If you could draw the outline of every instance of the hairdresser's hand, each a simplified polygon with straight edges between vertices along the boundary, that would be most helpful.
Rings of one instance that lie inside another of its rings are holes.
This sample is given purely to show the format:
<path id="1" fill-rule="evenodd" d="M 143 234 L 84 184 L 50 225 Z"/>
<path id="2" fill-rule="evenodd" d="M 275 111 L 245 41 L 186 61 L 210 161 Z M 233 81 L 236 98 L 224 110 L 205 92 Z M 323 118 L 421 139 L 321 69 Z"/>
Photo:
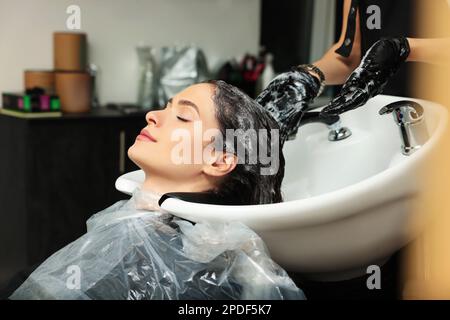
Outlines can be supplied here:
<path id="1" fill-rule="evenodd" d="M 371 98 L 381 93 L 389 80 L 397 71 L 406 60 L 410 52 L 409 44 L 407 38 L 391 38 L 377 41 L 367 52 L 360 64 L 352 73 L 344 84 L 340 93 L 322 110 L 322 114 L 327 115 L 336 115 L 359 107 L 365 104 Z"/>
<path id="2" fill-rule="evenodd" d="M 294 67 L 291 71 L 283 73 L 272 80 L 269 84 L 255 100 L 264 108 L 269 111 L 278 123 L 280 127 L 280 134 L 283 142 L 292 133 L 296 131 L 303 114 L 306 110 L 310 102 L 316 97 L 320 87 L 320 80 L 306 71 L 297 69 Z"/>

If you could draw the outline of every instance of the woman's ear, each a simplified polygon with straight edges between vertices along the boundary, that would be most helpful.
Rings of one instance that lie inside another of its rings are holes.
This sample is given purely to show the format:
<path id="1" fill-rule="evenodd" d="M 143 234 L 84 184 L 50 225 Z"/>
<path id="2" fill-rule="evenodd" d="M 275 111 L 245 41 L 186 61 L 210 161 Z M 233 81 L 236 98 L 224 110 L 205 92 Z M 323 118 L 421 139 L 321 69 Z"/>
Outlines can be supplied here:
<path id="1" fill-rule="evenodd" d="M 214 156 L 209 159 L 211 160 L 204 164 L 203 171 L 207 175 L 215 177 L 221 177 L 225 176 L 235 169 L 237 164 L 238 160 L 237 156 L 235 154 L 223 152 L 215 152 Z"/>

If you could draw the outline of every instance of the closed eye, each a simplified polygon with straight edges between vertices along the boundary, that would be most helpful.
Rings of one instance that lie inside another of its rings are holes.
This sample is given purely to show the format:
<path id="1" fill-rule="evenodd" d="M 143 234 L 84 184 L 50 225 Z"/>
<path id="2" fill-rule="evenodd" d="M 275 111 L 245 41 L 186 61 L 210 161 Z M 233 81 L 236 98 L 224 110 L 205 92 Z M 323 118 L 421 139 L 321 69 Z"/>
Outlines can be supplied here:
<path id="1" fill-rule="evenodd" d="M 179 116 L 177 116 L 177 120 L 178 119 L 184 122 L 188 122 L 190 121 Z"/>

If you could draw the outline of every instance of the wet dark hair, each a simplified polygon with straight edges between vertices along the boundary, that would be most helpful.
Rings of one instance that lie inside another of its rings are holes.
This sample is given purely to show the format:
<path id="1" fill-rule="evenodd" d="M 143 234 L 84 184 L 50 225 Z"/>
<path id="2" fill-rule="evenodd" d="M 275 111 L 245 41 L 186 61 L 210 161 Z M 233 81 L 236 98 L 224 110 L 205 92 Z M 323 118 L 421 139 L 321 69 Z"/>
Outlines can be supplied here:
<path id="1" fill-rule="evenodd" d="M 278 143 L 278 166 L 277 171 L 269 175 L 261 175 L 261 168 L 267 167 L 260 163 L 259 155 L 255 164 L 246 162 L 242 163 L 239 161 L 234 170 L 228 174 L 214 192 L 218 193 L 221 197 L 232 198 L 236 204 L 259 204 L 276 203 L 282 201 L 281 186 L 284 175 L 285 160 L 282 151 L 282 142 L 279 135 L 272 135 L 272 129 L 280 129 L 275 119 L 254 100 L 237 88 L 220 80 L 210 80 L 203 82 L 215 85 L 215 92 L 213 96 L 213 100 L 216 107 L 215 113 L 219 126 L 222 137 L 226 138 L 226 130 L 231 129 L 236 130 L 241 128 L 244 132 L 250 129 L 256 130 L 263 129 L 267 132 L 267 138 L 262 140 L 259 135 L 256 135 L 256 145 L 247 142 L 237 138 L 232 141 L 224 141 L 228 147 L 232 142 L 235 151 L 237 149 L 237 145 L 241 143 L 245 147 L 246 152 L 253 148 L 259 148 L 262 142 L 267 150 L 267 157 L 277 156 L 271 154 L 271 144 Z"/>

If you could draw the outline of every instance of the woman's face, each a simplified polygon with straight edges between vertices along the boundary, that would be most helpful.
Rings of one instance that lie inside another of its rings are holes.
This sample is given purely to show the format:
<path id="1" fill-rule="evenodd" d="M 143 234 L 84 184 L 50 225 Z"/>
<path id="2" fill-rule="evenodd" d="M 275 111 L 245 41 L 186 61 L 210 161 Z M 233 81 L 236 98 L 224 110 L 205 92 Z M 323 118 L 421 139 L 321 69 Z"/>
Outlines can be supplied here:
<path id="1" fill-rule="evenodd" d="M 215 116 L 215 106 L 212 98 L 214 94 L 215 86 L 211 84 L 197 84 L 189 87 L 177 94 L 170 100 L 165 109 L 147 113 L 146 117 L 147 125 L 137 137 L 135 143 L 128 149 L 128 155 L 149 177 L 156 176 L 173 181 L 194 181 L 204 175 L 207 164 L 211 159 L 205 159 L 202 152 L 200 161 L 194 159 L 194 149 L 200 146 L 202 150 L 212 141 L 203 141 L 203 135 L 206 130 L 213 129 L 218 130 L 219 126 Z M 180 146 L 186 147 L 186 143 L 190 149 L 191 156 L 185 158 L 180 164 L 180 159 L 187 150 L 181 154 Z M 183 135 L 185 139 L 181 140 L 179 135 Z"/>

